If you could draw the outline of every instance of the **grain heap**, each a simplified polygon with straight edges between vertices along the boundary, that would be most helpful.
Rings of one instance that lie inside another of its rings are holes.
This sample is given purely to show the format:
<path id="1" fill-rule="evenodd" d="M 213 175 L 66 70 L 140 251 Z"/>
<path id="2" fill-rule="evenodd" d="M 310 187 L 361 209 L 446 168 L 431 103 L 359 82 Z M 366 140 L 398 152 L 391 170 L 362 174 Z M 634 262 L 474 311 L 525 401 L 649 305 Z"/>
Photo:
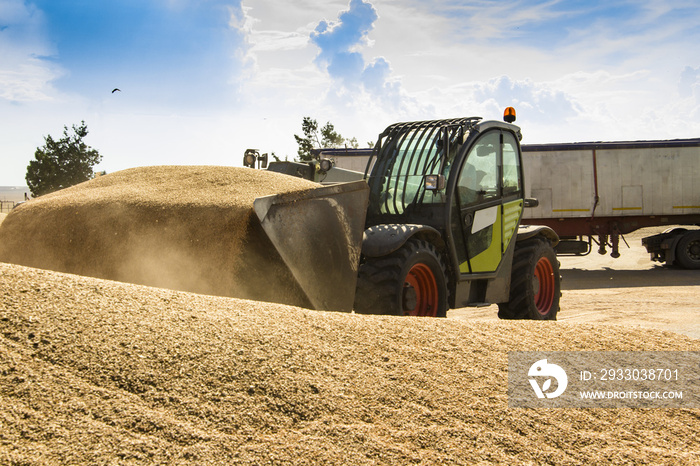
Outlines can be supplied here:
<path id="1" fill-rule="evenodd" d="M 316 183 L 271 172 L 232 167 L 159 166 L 124 170 L 33 200 L 14 210 L 0 225 L 0 261 L 101 278 L 216 295 L 234 296 L 300 305 L 307 303 L 264 234 L 252 210 L 253 202 L 256 197 L 287 192 L 298 192 L 318 187 Z"/>
<path id="2" fill-rule="evenodd" d="M 280 305 L 170 291 L 0 264 L 0 464 L 575 464 L 700 464 L 700 411 L 683 409 L 509 409 L 507 403 L 507 351 L 612 350 L 700 350 L 700 341 L 658 331 L 554 322 L 485 322 L 369 316 L 312 311 Z"/>

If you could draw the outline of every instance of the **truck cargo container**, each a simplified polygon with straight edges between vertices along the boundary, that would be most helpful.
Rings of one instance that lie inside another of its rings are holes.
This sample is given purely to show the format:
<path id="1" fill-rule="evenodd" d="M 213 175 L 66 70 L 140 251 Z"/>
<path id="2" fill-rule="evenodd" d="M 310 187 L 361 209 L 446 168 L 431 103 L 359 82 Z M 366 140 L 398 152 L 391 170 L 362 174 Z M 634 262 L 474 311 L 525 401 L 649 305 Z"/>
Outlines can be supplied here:
<path id="1" fill-rule="evenodd" d="M 700 139 L 688 139 L 617 142 L 600 142 L 522 145 L 524 161 L 526 196 L 538 199 L 538 207 L 525 210 L 523 224 L 549 225 L 562 239 L 557 246 L 557 253 L 583 255 L 590 253 L 595 243 L 600 254 L 605 254 L 610 247 L 611 257 L 619 257 L 619 243 L 623 235 L 644 227 L 675 226 L 662 233 L 641 240 L 654 260 L 693 269 L 700 267 L 700 192 Z"/>

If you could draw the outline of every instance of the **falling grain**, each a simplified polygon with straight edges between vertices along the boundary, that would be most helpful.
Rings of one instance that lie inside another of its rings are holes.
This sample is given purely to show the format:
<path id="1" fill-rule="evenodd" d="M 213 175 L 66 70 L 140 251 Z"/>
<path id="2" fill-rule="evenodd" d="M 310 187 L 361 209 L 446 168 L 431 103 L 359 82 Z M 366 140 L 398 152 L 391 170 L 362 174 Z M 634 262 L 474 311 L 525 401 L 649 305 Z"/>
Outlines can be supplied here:
<path id="1" fill-rule="evenodd" d="M 264 234 L 252 210 L 254 199 L 273 194 L 304 191 L 319 186 L 312 182 L 271 172 L 232 167 L 163 166 L 130 169 L 108 175 L 31 201 L 12 212 L 0 226 L 0 261 L 106 279 L 209 294 L 251 298 L 302 305 L 306 302 Z"/>

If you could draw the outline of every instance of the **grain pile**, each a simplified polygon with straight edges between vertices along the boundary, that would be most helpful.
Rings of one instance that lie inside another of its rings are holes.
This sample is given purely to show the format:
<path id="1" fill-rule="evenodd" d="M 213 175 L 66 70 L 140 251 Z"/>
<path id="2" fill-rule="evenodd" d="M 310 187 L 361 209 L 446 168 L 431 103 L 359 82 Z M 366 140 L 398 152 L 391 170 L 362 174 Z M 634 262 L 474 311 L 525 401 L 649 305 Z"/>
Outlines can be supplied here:
<path id="1" fill-rule="evenodd" d="M 252 210 L 254 199 L 261 196 L 289 192 L 298 192 L 319 186 L 315 183 L 271 172 L 232 167 L 161 166 L 137 168 L 114 173 L 31 201 L 14 210 L 0 225 L 0 261 L 101 278 L 209 294 L 241 297 L 299 305 L 307 304 L 261 228 Z"/>
<path id="2" fill-rule="evenodd" d="M 310 311 L 299 308 L 150 288 L 9 265 L 0 263 L 0 464 L 551 464 L 700 464 L 700 411 L 676 409 L 590 409 L 528 410 L 507 408 L 507 351 L 515 350 L 699 350 L 700 342 L 670 333 L 557 322 L 482 322 L 366 316 Z"/>

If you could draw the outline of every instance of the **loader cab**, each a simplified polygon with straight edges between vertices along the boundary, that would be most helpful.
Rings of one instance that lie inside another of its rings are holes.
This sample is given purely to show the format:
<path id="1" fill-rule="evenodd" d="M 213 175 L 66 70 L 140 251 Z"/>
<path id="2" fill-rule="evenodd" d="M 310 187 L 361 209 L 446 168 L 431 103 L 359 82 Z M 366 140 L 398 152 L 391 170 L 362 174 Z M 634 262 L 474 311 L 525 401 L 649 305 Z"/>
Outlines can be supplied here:
<path id="1" fill-rule="evenodd" d="M 358 278 L 355 310 L 362 313 L 385 312 L 398 315 L 427 316 L 445 316 L 447 309 L 497 303 L 500 318 L 555 319 L 559 306 L 559 289 L 558 268 L 553 247 L 558 239 L 555 233 L 543 226 L 520 232 L 518 228 L 525 204 L 519 128 L 509 122 L 487 121 L 474 117 L 459 119 L 401 123 L 390 126 L 381 134 L 365 174 L 370 191 Z"/>
<path id="2" fill-rule="evenodd" d="M 497 270 L 517 230 L 523 207 L 523 175 L 520 148 L 517 137 L 517 127 L 498 122 L 482 122 L 476 129 L 465 145 L 465 149 L 453 170 L 448 188 L 450 194 L 450 236 L 454 243 L 455 260 L 461 274 L 488 273 Z"/>
<path id="3" fill-rule="evenodd" d="M 479 118 L 467 118 L 458 120 L 442 120 L 392 125 L 382 134 L 376 147 L 370 175 L 367 180 L 370 187 L 370 200 L 367 215 L 368 235 L 379 236 L 382 227 L 386 248 L 377 248 L 377 255 L 388 252 L 402 241 L 414 236 L 427 239 L 443 251 L 451 279 L 452 297 L 461 302 L 487 301 L 496 302 L 497 294 L 507 292 L 493 285 L 494 279 L 507 288 L 514 241 L 524 205 L 523 175 L 519 142 L 520 129 L 515 125 L 498 121 L 484 121 Z M 489 280 L 488 292 L 466 283 Z"/>
<path id="4" fill-rule="evenodd" d="M 463 274 L 495 272 L 516 230 L 522 212 L 524 191 L 519 140 L 520 129 L 514 125 L 496 121 L 485 121 L 474 117 L 465 119 L 430 121 L 392 125 L 380 137 L 368 182 L 370 186 L 370 203 L 367 216 L 367 226 L 394 224 L 421 225 L 435 229 L 444 240 L 448 249 L 452 251 L 453 268 Z"/>

